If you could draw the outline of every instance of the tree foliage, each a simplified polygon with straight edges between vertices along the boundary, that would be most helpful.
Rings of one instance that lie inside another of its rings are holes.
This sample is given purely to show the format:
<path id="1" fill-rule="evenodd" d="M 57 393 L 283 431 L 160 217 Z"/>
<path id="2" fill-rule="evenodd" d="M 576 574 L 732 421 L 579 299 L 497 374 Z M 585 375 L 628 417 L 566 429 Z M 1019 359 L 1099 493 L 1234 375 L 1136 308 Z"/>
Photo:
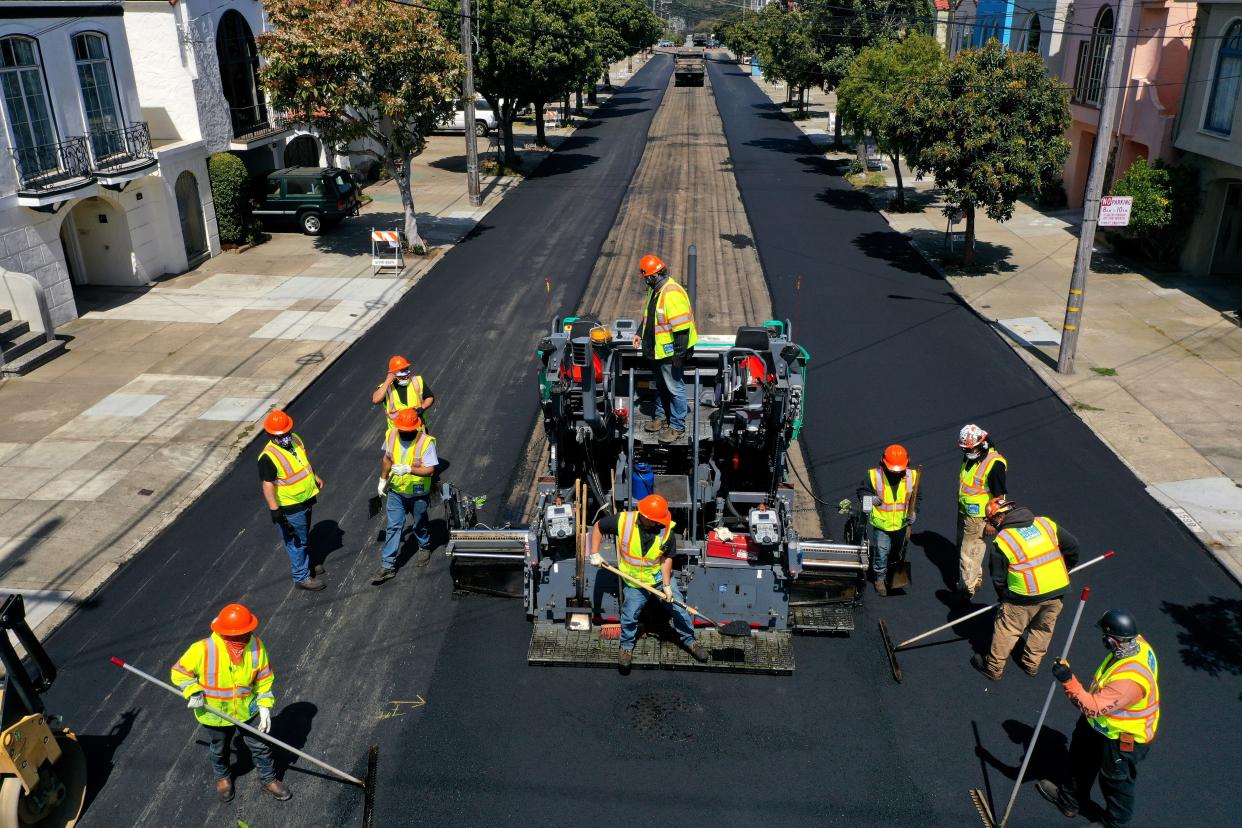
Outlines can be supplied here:
<path id="1" fill-rule="evenodd" d="M 1129 226 L 1117 229 L 1117 235 L 1136 246 L 1141 254 L 1156 263 L 1167 264 L 1175 260 L 1185 242 L 1192 222 L 1199 205 L 1199 184 L 1197 172 L 1191 168 L 1166 165 L 1160 158 L 1150 164 L 1140 156 L 1113 185 L 1111 195 L 1133 197 Z"/>
<path id="2" fill-rule="evenodd" d="M 1068 95 L 1058 79 L 1049 76 L 1038 55 L 1008 51 L 994 40 L 978 50 L 965 50 L 903 95 L 896 136 L 904 145 L 919 148 L 909 158 L 920 175 L 930 174 L 944 194 L 946 215 L 960 210 L 966 218 L 966 241 L 963 265 L 972 266 L 974 254 L 975 210 L 981 207 L 993 221 L 1008 221 L 1019 195 L 1036 191 L 1060 172 L 1069 148 L 1064 133 L 1069 123 Z"/>
<path id="3" fill-rule="evenodd" d="M 658 42 L 663 32 L 663 21 L 651 11 L 649 4 L 643 0 L 596 0 L 599 31 L 597 48 L 605 67 Z"/>
<path id="4" fill-rule="evenodd" d="M 248 201 L 248 173 L 244 164 L 238 156 L 228 152 L 221 152 L 211 156 L 208 162 L 209 181 L 216 214 L 216 219 L 221 241 L 230 244 L 245 244 L 253 239 L 253 220 Z"/>
<path id="5" fill-rule="evenodd" d="M 374 0 L 359 0 L 345 7 L 337 0 L 265 0 L 265 8 L 273 29 L 260 36 L 257 43 L 266 63 L 260 75 L 273 107 L 315 127 L 324 142 L 336 152 L 368 155 L 381 164 L 398 184 L 403 204 L 407 242 L 415 247 L 422 244 L 417 228 L 410 178 L 412 159 L 424 149 L 426 137 L 438 121 L 452 112 L 453 100 L 459 96 L 462 60 L 454 42 L 447 37 L 433 11 Z"/>

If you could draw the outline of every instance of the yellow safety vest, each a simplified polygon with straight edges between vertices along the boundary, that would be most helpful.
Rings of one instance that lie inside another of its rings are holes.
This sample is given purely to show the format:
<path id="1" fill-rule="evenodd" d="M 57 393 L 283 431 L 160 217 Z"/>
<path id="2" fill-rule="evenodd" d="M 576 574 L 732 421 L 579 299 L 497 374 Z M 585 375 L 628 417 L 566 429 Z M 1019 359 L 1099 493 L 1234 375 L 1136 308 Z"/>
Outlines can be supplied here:
<path id="1" fill-rule="evenodd" d="M 874 468 L 869 471 L 871 485 L 878 499 L 873 502 L 869 520 L 872 526 L 878 529 L 891 532 L 905 528 L 907 511 L 910 505 L 908 501 L 914 489 L 918 471 L 908 468 L 894 490 L 888 483 L 883 470 L 879 468 Z"/>
<path id="2" fill-rule="evenodd" d="M 654 584 L 661 569 L 662 547 L 668 540 L 675 525 L 672 521 L 652 542 L 648 549 L 644 550 L 642 546 L 641 534 L 637 526 L 638 512 L 623 512 L 618 515 L 618 533 L 616 539 L 616 547 L 618 555 L 618 569 L 626 576 L 626 580 L 636 584 Z"/>
<path id="3" fill-rule="evenodd" d="M 1155 738 L 1160 717 L 1160 709 L 1157 660 L 1154 651 L 1141 636 L 1136 639 L 1140 649 L 1136 655 L 1117 660 L 1110 654 L 1095 672 L 1089 692 L 1096 693 L 1114 681 L 1123 680 L 1134 681 L 1143 688 L 1143 695 L 1131 706 L 1122 710 L 1115 710 L 1105 715 L 1086 719 L 1094 729 L 1112 739 L 1118 739 L 1122 733 L 1132 734 L 1136 742 L 1149 743 Z"/>
<path id="4" fill-rule="evenodd" d="M 258 636 L 252 635 L 244 650 L 241 664 L 232 664 L 225 640 L 213 632 L 210 636 L 191 645 L 171 669 L 171 681 L 187 699 L 199 692 L 203 693 L 207 704 L 242 721 L 248 721 L 256 715 L 259 707 L 273 708 L 276 700 L 272 691 L 274 675 L 269 662 L 267 650 Z M 199 723 L 210 726 L 226 726 L 232 723 L 199 707 L 193 711 Z"/>
<path id="5" fill-rule="evenodd" d="M 394 429 L 388 433 L 385 442 L 386 453 L 391 457 L 394 465 L 422 466 L 422 458 L 428 448 L 435 445 L 437 439 L 421 431 L 413 442 L 405 443 L 400 440 L 399 432 Z M 430 493 L 432 477 L 412 474 L 392 475 L 390 479 L 390 489 L 400 494 L 411 495 L 425 495 Z"/>
<path id="6" fill-rule="evenodd" d="M 304 502 L 317 495 L 319 490 L 309 458 L 303 443 L 298 436 L 294 433 L 292 450 L 285 450 L 270 440 L 260 454 L 270 457 L 277 469 L 277 477 L 275 481 L 277 505 L 282 507 L 295 505 Z"/>
<path id="7" fill-rule="evenodd" d="M 684 289 L 670 278 L 660 289 L 655 308 L 654 345 L 653 359 L 659 360 L 671 358 L 674 354 L 674 332 L 689 330 L 688 348 L 694 347 L 697 342 L 697 332 L 688 295 Z M 644 336 L 647 319 L 644 305 L 643 325 L 639 337 Z M 648 289 L 647 303 L 650 304 L 652 290 Z"/>
<path id="8" fill-rule="evenodd" d="M 1050 593 L 1065 588 L 1069 583 L 1068 573 L 1058 542 L 1055 522 L 1046 517 L 1037 517 L 1030 526 L 1005 528 L 998 532 L 995 541 L 1008 562 L 1007 583 L 1008 590 L 1013 594 L 1033 597 Z"/>
<path id="9" fill-rule="evenodd" d="M 391 385 L 385 395 L 384 404 L 387 419 L 386 434 L 395 430 L 394 422 L 398 412 L 402 410 L 421 406 L 423 399 L 424 381 L 420 374 L 412 377 L 410 382 L 406 387 L 406 402 L 401 402 L 396 392 L 397 386 L 395 382 Z M 420 415 L 426 423 L 426 415 L 420 412 Z"/>
<path id="10" fill-rule="evenodd" d="M 986 503 L 994 496 L 987 486 L 987 477 L 995 463 L 1006 463 L 1005 458 L 999 453 L 990 449 L 987 454 L 971 469 L 965 461 L 959 473 L 959 508 L 962 514 L 973 517 L 984 517 Z"/>

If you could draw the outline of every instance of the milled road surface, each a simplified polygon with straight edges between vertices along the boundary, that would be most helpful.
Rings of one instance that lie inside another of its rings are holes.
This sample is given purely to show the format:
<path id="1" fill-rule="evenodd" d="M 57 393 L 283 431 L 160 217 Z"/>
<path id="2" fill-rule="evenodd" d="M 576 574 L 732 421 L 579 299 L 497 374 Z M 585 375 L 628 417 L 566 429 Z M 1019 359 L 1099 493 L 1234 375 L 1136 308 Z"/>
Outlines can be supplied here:
<path id="1" fill-rule="evenodd" d="M 578 302 L 638 163 L 653 114 L 664 94 L 671 64 L 660 56 L 495 211 L 291 408 L 328 487 L 316 512 L 316 539 L 328 554 L 330 590 L 313 596 L 290 590 L 285 559 L 259 500 L 251 450 L 241 463 L 53 637 L 47 646 L 64 670 L 47 703 L 84 737 L 101 788 L 82 825 L 143 825 L 356 825 L 362 812 L 359 792 L 293 767 L 286 774 L 296 797 L 283 805 L 261 798 L 246 775 L 233 805 L 215 804 L 207 761 L 186 710 L 107 664 L 114 653 L 161 674 L 226 601 L 244 599 L 260 614 L 277 673 L 277 733 L 361 776 L 367 742 L 381 743 L 377 825 L 511 825 L 627 822 L 668 825 L 978 825 L 966 791 L 983 786 L 1002 807 L 1047 686 L 1012 667 L 1001 685 L 989 684 L 966 665 L 971 645 L 950 637 L 903 655 L 907 684 L 893 685 L 874 628 L 881 613 L 900 636 L 944 621 L 943 586 L 952 576 L 956 431 L 967 420 L 987 426 L 1010 459 L 1014 494 L 1073 529 L 1090 552 L 1116 547 L 1118 558 L 1093 570 L 1090 620 L 1112 604 L 1130 607 L 1161 657 L 1164 710 L 1160 737 L 1140 771 L 1138 825 L 1229 824 L 1242 669 L 1239 589 L 1102 445 L 951 292 L 735 66 L 708 65 L 738 184 L 778 315 L 789 316 L 813 359 L 805 447 L 820 495 L 829 502 L 847 494 L 888 441 L 902 440 L 927 473 L 925 505 L 915 532 L 915 585 L 908 596 L 868 600 L 851 638 L 799 638 L 794 677 L 541 668 L 524 663 L 529 628 L 516 601 L 451 595 L 443 559 L 421 571 L 409 566 L 382 589 L 368 585 L 379 554 L 365 504 L 374 487 L 382 422 L 365 400 L 390 352 L 405 351 L 435 387 L 445 477 L 498 502 L 508 493 L 536 411 L 532 347 L 551 315 Z M 1031 776 L 1057 768 L 1074 716 L 1057 698 Z M 1028 788 L 1019 801 L 1013 825 L 1069 825 Z M 1070 658 L 1083 676 L 1101 657 L 1097 634 L 1085 626 Z M 987 638 L 987 624 L 964 629 L 977 647 Z M 554 296 L 545 299 L 543 277 L 551 274 Z"/>

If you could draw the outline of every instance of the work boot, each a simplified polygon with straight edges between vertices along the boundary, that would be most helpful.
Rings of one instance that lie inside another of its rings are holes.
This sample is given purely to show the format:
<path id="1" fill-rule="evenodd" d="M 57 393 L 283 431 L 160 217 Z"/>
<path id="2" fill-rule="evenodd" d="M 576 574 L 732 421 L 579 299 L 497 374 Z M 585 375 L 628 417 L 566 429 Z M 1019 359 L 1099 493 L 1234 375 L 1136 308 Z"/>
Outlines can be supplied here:
<path id="1" fill-rule="evenodd" d="M 311 577 L 295 583 L 295 587 L 301 589 L 311 591 L 320 591 L 326 589 L 326 583 L 315 577 Z"/>
<path id="2" fill-rule="evenodd" d="M 234 786 L 232 780 L 228 777 L 216 780 L 215 786 L 219 799 L 223 802 L 231 802 L 234 797 Z"/>
<path id="3" fill-rule="evenodd" d="M 292 798 L 291 790 L 280 780 L 273 780 L 266 783 L 259 782 L 261 789 L 269 794 L 279 801 L 286 801 Z"/>
<path id="4" fill-rule="evenodd" d="M 992 681 L 1000 681 L 1002 677 L 1002 673 L 994 673 L 988 668 L 987 664 L 986 657 L 980 654 L 973 654 L 970 660 L 970 665 Z"/>
<path id="5" fill-rule="evenodd" d="M 1028 675 L 1034 677 L 1039 677 L 1039 669 L 1038 665 L 1032 666 L 1025 663 L 1021 663 L 1020 666 L 1023 671 Z"/>
<path id="6" fill-rule="evenodd" d="M 886 576 L 881 576 L 877 575 L 875 578 L 874 583 L 875 592 L 882 597 L 887 597 L 888 593 L 888 588 L 886 582 Z"/>
<path id="7" fill-rule="evenodd" d="M 633 657 L 633 648 L 620 648 L 618 654 L 618 665 L 621 670 L 628 670 L 630 669 Z"/>
<path id="8" fill-rule="evenodd" d="M 1060 790 L 1058 785 L 1050 780 L 1042 779 L 1037 782 L 1035 787 L 1041 796 L 1055 805 L 1066 818 L 1076 818 L 1078 814 L 1077 809 L 1068 807 L 1061 802 L 1060 795 Z"/>
<path id="9" fill-rule="evenodd" d="M 709 658 L 709 653 L 701 644 L 696 641 L 686 647 L 687 652 L 697 661 L 701 663 L 707 662 Z"/>
<path id="10" fill-rule="evenodd" d="M 679 441 L 684 434 L 684 430 L 675 430 L 670 427 L 666 427 L 657 436 L 658 441 L 662 443 L 675 443 Z"/>
<path id="11" fill-rule="evenodd" d="M 317 576 L 324 575 L 326 571 L 324 567 L 321 563 L 317 563 L 312 566 L 311 571 L 313 576 Z"/>
<path id="12" fill-rule="evenodd" d="M 660 418 L 653 418 L 648 421 L 644 427 L 645 431 L 655 434 L 664 429 L 667 424 L 665 420 Z"/>
<path id="13" fill-rule="evenodd" d="M 430 563 L 432 556 L 432 548 L 428 546 L 420 546 L 415 559 L 415 565 L 419 567 L 425 567 Z"/>
<path id="14" fill-rule="evenodd" d="M 381 568 L 377 574 L 372 578 L 371 583 L 374 585 L 379 585 L 395 577 L 396 573 L 395 569 L 386 566 Z"/>

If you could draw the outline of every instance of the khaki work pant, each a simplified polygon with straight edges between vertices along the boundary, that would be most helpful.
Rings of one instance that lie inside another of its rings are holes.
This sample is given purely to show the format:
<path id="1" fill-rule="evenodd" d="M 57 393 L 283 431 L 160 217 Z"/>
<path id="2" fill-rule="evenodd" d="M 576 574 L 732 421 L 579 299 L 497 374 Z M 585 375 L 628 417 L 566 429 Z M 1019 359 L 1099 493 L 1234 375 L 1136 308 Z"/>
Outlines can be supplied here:
<path id="1" fill-rule="evenodd" d="M 1037 671 L 1049 647 L 1057 621 L 1063 605 L 1062 599 L 1058 597 L 1030 605 L 1013 604 L 1002 601 L 996 614 L 990 652 L 987 659 L 987 670 L 995 676 L 1001 675 L 1009 657 L 1023 632 L 1029 631 L 1021 662 L 1026 671 L 1032 673 Z"/>
<path id="2" fill-rule="evenodd" d="M 967 591 L 972 595 L 979 589 L 983 578 L 982 566 L 986 550 L 986 544 L 983 537 L 986 526 L 984 518 L 967 516 L 959 513 L 957 532 L 957 540 L 959 548 L 959 588 Z"/>

